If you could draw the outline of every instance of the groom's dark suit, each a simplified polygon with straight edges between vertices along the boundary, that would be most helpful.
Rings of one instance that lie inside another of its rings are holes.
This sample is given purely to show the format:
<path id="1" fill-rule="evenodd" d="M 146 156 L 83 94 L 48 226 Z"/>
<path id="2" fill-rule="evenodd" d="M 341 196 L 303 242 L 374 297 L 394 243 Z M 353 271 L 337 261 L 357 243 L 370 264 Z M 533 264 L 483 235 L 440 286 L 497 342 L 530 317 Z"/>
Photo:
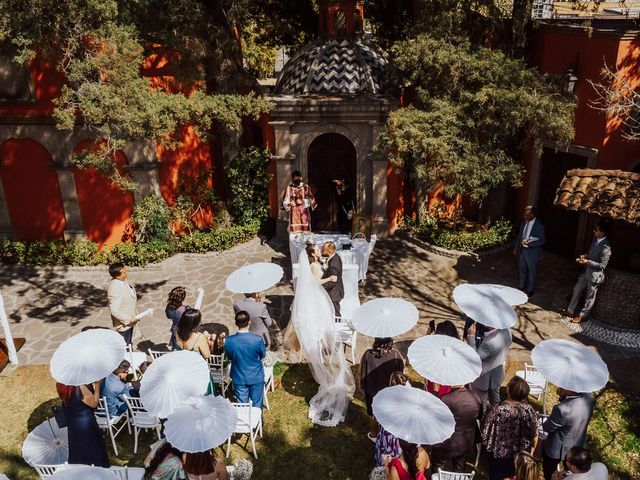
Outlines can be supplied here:
<path id="1" fill-rule="evenodd" d="M 342 265 L 342 261 L 339 255 L 335 254 L 328 260 L 327 267 L 323 275 L 323 278 L 327 278 L 334 275 L 338 277 L 336 282 L 327 282 L 323 284 L 323 286 L 331 299 L 334 306 L 336 316 L 340 316 L 340 302 L 344 297 L 344 289 L 342 277 L 343 268 Z"/>

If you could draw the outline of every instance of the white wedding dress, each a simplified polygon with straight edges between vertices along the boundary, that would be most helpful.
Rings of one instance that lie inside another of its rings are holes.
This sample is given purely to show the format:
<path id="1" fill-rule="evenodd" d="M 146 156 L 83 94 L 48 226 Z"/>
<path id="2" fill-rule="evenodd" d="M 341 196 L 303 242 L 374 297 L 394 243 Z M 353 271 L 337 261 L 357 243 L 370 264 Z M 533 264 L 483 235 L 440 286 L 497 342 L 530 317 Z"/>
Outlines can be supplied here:
<path id="1" fill-rule="evenodd" d="M 334 341 L 334 307 L 328 295 L 312 272 L 306 255 L 299 255 L 299 268 L 292 308 L 292 317 L 291 322 L 297 335 L 301 349 L 306 355 L 313 377 L 319 385 L 318 393 L 310 400 L 308 417 L 316 424 L 326 426 L 335 426 L 345 419 L 346 411 L 355 390 L 355 381 L 340 345 Z"/>

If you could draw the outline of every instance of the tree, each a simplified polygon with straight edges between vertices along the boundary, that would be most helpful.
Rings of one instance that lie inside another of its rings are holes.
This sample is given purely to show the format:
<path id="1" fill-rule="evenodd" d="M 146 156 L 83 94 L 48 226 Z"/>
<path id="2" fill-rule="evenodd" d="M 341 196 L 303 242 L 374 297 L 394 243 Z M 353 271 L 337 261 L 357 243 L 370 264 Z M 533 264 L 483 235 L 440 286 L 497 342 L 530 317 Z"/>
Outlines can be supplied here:
<path id="1" fill-rule="evenodd" d="M 119 174 L 112 154 L 130 141 L 148 139 L 176 146 L 175 134 L 180 126 L 195 125 L 200 136 L 206 137 L 215 124 L 221 131 L 240 128 L 241 116 L 256 116 L 269 109 L 270 104 L 250 92 L 255 79 L 243 69 L 239 42 L 233 28 L 234 16 L 249 15 L 234 1 L 175 0 L 171 2 L 156 0 L 47 0 L 30 3 L 26 9 L 24 2 L 16 0 L 0 0 L 0 44 L 21 63 L 41 57 L 53 61 L 68 80 L 55 104 L 54 118 L 59 128 L 71 129 L 81 125 L 95 135 L 97 147 L 74 157 L 73 161 L 80 167 L 94 166 L 125 189 L 136 188 L 130 179 Z M 152 88 L 142 68 L 149 58 L 170 58 L 170 70 L 167 74 L 175 78 L 172 88 Z"/>
<path id="2" fill-rule="evenodd" d="M 459 193 L 480 204 L 491 189 L 505 182 L 513 186 L 520 185 L 522 170 L 518 153 L 528 141 L 540 146 L 541 139 L 550 139 L 561 145 L 568 145 L 573 137 L 573 119 L 574 99 L 565 97 L 558 86 L 520 60 L 511 58 L 501 52 L 471 45 L 468 41 L 454 43 L 422 34 L 412 39 L 396 43 L 391 51 L 398 73 L 411 101 L 410 105 L 392 112 L 379 139 L 379 148 L 385 151 L 391 162 L 408 170 L 416 181 L 428 190 L 441 185 L 452 199 Z"/>

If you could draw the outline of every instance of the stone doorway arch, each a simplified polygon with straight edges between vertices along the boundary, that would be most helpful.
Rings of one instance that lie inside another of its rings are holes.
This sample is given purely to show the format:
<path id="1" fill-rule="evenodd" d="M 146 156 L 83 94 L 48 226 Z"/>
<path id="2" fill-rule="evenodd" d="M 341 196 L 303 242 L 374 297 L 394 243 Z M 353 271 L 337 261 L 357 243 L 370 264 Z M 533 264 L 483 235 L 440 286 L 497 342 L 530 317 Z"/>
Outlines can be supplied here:
<path id="1" fill-rule="evenodd" d="M 332 132 L 318 135 L 310 144 L 307 150 L 307 164 L 308 182 L 315 194 L 318 206 L 312 215 L 312 224 L 314 231 L 340 231 L 348 234 L 352 228 L 344 213 L 345 205 L 349 200 L 354 207 L 357 196 L 357 154 L 355 146 L 345 135 Z M 342 197 L 338 195 L 334 180 L 345 180 L 349 187 Z"/>

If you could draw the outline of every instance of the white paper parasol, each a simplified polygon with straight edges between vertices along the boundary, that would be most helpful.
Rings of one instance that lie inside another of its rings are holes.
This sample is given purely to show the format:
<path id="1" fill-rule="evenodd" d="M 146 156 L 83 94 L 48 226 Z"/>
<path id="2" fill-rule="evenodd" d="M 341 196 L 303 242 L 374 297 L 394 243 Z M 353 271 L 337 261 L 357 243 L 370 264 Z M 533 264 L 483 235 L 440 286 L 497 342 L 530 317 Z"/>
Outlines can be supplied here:
<path id="1" fill-rule="evenodd" d="M 191 453 L 207 451 L 218 446 L 223 443 L 233 434 L 237 421 L 237 415 L 236 410 L 228 399 L 218 396 L 202 396 L 189 398 L 169 416 L 165 424 L 165 434 L 169 443 L 180 451 Z"/>
<path id="2" fill-rule="evenodd" d="M 84 465 L 76 465 L 74 464 L 57 471 L 54 475 L 47 478 L 50 480 L 113 480 L 118 478 L 114 472 L 114 471 L 104 468 Z"/>
<path id="3" fill-rule="evenodd" d="M 481 291 L 494 292 L 507 303 L 512 306 L 518 306 L 527 303 L 529 297 L 522 291 L 512 287 L 496 284 L 475 284 L 477 285 L 472 285 Z"/>
<path id="4" fill-rule="evenodd" d="M 424 377 L 433 382 L 445 385 L 463 385 L 473 381 L 480 375 L 482 368 L 481 360 L 474 348 L 455 338 L 444 335 L 430 335 L 419 338 L 412 343 L 408 350 L 408 356 L 411 366 Z"/>
<path id="5" fill-rule="evenodd" d="M 455 419 L 448 406 L 435 396 L 423 390 L 407 386 L 399 385 L 385 388 L 374 397 L 372 405 L 374 416 L 383 428 L 398 438 L 403 439 L 411 443 L 433 445 L 448 439 L 453 434 L 455 427 Z"/>
<path id="6" fill-rule="evenodd" d="M 355 329 L 366 335 L 374 337 L 392 337 L 400 335 L 408 331 L 416 325 L 418 321 L 419 315 L 417 308 L 408 301 L 398 298 L 378 298 L 365 303 L 355 310 L 353 314 L 352 323 Z"/>
<path id="7" fill-rule="evenodd" d="M 18 365 L 18 360 L 17 353 L 9 325 L 8 317 L 7 317 L 2 296 L 0 294 L 0 323 L 2 327 L 3 332 L 10 362 L 14 365 Z"/>
<path id="8" fill-rule="evenodd" d="M 73 336 L 61 344 L 53 354 L 50 364 L 50 371 L 54 379 L 63 384 L 73 386 L 88 384 L 104 378 L 117 368 L 125 357 L 126 347 L 123 337 L 115 331 L 107 329 L 91 329 Z"/>
<path id="9" fill-rule="evenodd" d="M 203 395 L 207 389 L 210 378 L 209 368 L 207 363 L 200 354 L 192 351 L 175 351 L 164 355 L 153 361 L 146 371 L 141 381 L 140 398 L 146 410 L 151 414 L 160 418 L 166 418 L 188 398 Z"/>
<path id="10" fill-rule="evenodd" d="M 486 326 L 492 327 L 500 329 L 510 328 L 516 324 L 517 316 L 515 311 L 512 306 L 503 299 L 500 292 L 496 289 L 484 288 L 478 288 L 478 285 L 464 284 L 454 288 L 453 293 L 453 299 L 461 310 L 469 317 L 473 320 Z"/>
<path id="11" fill-rule="evenodd" d="M 238 269 L 229 275 L 226 280 L 226 288 L 231 291 L 237 293 L 257 293 L 268 289 L 280 281 L 284 273 L 281 266 L 271 263 L 256 263 L 244 266 Z"/>
<path id="12" fill-rule="evenodd" d="M 601 358 L 584 345 L 561 339 L 551 339 L 540 342 L 532 351 L 531 355 L 533 363 L 543 377 L 555 385 L 574 392 L 594 392 L 603 388 L 608 381 L 609 374 L 607 366 Z"/>
<path id="13" fill-rule="evenodd" d="M 22 447 L 22 455 L 24 460 L 31 465 L 57 465 L 62 464 L 68 461 L 69 452 L 67 428 L 59 428 L 54 418 L 50 418 L 37 426 L 27 436 Z"/>

